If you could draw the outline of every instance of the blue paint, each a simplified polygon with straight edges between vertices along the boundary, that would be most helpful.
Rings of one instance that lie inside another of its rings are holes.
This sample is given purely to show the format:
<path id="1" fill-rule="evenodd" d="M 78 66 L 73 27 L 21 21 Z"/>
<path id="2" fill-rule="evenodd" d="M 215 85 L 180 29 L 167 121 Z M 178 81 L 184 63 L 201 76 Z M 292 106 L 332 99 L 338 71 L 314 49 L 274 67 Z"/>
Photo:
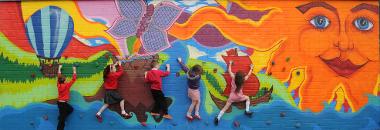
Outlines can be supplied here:
<path id="1" fill-rule="evenodd" d="M 201 113 L 203 117 L 203 121 L 195 121 L 189 124 L 184 117 L 184 113 L 187 108 L 181 103 L 187 100 L 178 101 L 178 99 L 184 99 L 186 96 L 170 93 L 172 92 L 164 91 L 168 95 L 173 95 L 176 100 L 170 109 L 170 113 L 174 116 L 174 120 L 170 121 L 166 120 L 161 123 L 155 123 L 150 117 L 148 120 L 148 127 L 146 128 L 139 125 L 135 118 L 127 120 L 122 119 L 117 113 L 106 110 L 104 113 L 104 123 L 98 123 L 93 115 L 102 104 L 102 103 L 98 101 L 87 104 L 87 108 L 82 108 L 78 106 L 82 103 L 73 103 L 74 111 L 69 117 L 67 123 L 67 129 L 70 130 L 82 129 L 80 130 L 101 129 L 123 129 L 127 128 L 132 129 L 151 129 L 155 128 L 160 129 L 207 129 L 211 130 L 218 129 L 250 129 L 254 128 L 277 129 L 294 129 L 297 123 L 301 124 L 298 129 L 375 129 L 380 127 L 380 107 L 372 104 L 371 102 L 360 111 L 356 113 L 348 113 L 336 112 L 332 106 L 326 106 L 327 108 L 320 113 L 302 112 L 294 108 L 275 96 L 273 101 L 267 104 L 262 104 L 252 110 L 256 113 L 252 118 L 248 118 L 240 111 L 235 109 L 233 113 L 227 113 L 226 116 L 231 116 L 231 119 L 223 118 L 220 125 L 216 128 L 212 123 L 212 119 L 215 114 L 207 115 L 202 108 Z M 2 120 L 0 123 L 0 128 L 9 129 L 15 128 L 15 124 L 17 124 L 17 129 L 43 129 L 45 130 L 54 129 L 57 123 L 57 116 L 58 110 L 56 106 L 42 103 L 38 103 L 36 104 L 32 104 L 21 109 L 17 109 L 6 107 L 0 110 L 0 119 Z M 240 128 L 234 128 L 233 123 L 235 120 L 240 122 Z M 284 111 L 286 112 L 286 117 L 280 117 L 279 113 Z M 44 121 L 42 117 L 46 114 L 50 118 Z M 266 125 L 268 120 L 270 120 L 270 125 Z M 34 121 L 34 126 L 29 124 Z M 184 104 L 187 106 L 189 102 Z M 380 101 L 378 98 L 376 102 Z M 83 114 L 82 118 L 79 116 Z"/>
<path id="2" fill-rule="evenodd" d="M 92 18 L 93 21 L 100 23 L 104 25 L 108 24 L 107 23 L 107 21 L 101 18 Z"/>
<path id="3" fill-rule="evenodd" d="M 28 38 L 30 43 L 38 56 L 41 56 L 47 58 L 59 58 L 70 42 L 71 39 L 74 32 L 74 24 L 72 19 L 67 12 L 58 7 L 54 6 L 48 6 L 35 12 L 30 17 L 25 24 L 27 25 L 26 29 Z"/>
<path id="4" fill-rule="evenodd" d="M 87 39 L 90 44 L 91 47 L 94 47 L 106 44 L 110 44 L 110 42 L 106 39 L 102 37 L 97 37 L 99 38 L 91 38 Z"/>

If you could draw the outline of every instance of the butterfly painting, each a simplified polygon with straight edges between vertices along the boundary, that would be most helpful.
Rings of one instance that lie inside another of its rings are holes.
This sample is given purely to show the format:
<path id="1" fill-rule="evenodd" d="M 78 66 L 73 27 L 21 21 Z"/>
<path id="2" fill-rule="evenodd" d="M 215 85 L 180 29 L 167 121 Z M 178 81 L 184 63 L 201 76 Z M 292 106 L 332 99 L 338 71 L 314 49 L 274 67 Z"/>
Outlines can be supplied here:
<path id="1" fill-rule="evenodd" d="M 107 31 L 111 35 L 116 39 L 123 39 L 127 38 L 131 36 L 136 36 L 141 40 L 142 47 L 140 51 L 140 55 L 151 55 L 161 51 L 170 47 L 170 44 L 168 40 L 168 36 L 167 31 L 177 19 L 184 10 L 169 2 L 162 2 L 155 6 L 151 4 L 147 6 L 143 0 L 116 0 L 115 2 L 117 6 L 120 16 Z"/>

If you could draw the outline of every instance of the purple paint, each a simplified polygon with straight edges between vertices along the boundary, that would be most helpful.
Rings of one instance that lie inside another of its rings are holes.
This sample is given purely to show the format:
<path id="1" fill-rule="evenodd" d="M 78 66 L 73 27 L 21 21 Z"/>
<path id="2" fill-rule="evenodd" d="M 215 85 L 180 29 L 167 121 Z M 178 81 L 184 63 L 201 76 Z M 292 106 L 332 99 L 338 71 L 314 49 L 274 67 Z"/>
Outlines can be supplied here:
<path id="1" fill-rule="evenodd" d="M 263 10 L 265 11 L 255 10 L 246 10 L 241 7 L 237 4 L 233 2 L 230 2 L 228 6 L 227 13 L 231 15 L 233 15 L 241 19 L 250 19 L 254 21 L 259 21 L 262 17 L 263 16 L 267 14 L 271 11 L 271 9 Z"/>
<path id="2" fill-rule="evenodd" d="M 168 40 L 170 44 L 174 41 L 178 39 L 177 38 L 169 34 L 168 35 Z"/>
<path id="3" fill-rule="evenodd" d="M 193 37 L 197 42 L 205 46 L 212 47 L 217 47 L 225 45 L 229 43 L 231 41 L 227 39 L 215 28 L 215 27 L 208 24 L 207 24 L 197 31 L 197 32 Z"/>
<path id="4" fill-rule="evenodd" d="M 192 15 L 186 12 L 182 12 L 180 16 L 179 17 L 176 22 L 180 24 L 181 24 L 185 23 L 190 17 Z"/>

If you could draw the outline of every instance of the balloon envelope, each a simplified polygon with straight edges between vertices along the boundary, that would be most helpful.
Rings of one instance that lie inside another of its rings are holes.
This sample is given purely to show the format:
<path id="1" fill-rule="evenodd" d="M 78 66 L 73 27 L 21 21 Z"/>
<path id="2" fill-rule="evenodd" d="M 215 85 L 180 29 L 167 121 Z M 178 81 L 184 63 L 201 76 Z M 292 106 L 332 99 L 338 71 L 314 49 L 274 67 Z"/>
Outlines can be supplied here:
<path id="1" fill-rule="evenodd" d="M 68 45 L 73 36 L 74 28 L 73 20 L 72 19 L 67 12 L 60 8 L 55 6 L 48 6 L 37 11 L 32 15 L 30 16 L 28 20 L 25 24 L 26 31 L 29 42 L 32 47 L 37 55 L 46 58 L 59 58 L 64 50 Z"/>

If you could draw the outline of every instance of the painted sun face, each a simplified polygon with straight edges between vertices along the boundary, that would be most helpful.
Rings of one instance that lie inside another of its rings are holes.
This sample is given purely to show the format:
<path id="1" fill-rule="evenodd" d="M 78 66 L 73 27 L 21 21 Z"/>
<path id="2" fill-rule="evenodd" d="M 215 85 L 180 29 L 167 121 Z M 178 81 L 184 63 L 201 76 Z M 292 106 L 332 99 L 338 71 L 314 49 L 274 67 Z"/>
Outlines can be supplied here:
<path id="1" fill-rule="evenodd" d="M 324 102 L 330 101 L 336 97 L 338 89 L 343 91 L 345 100 L 349 105 L 352 111 L 356 111 L 366 104 L 368 100 L 366 95 L 373 93 L 379 72 L 379 44 L 378 34 L 379 36 L 378 6 L 365 3 L 349 3 L 353 6 L 347 6 L 348 4 L 344 2 L 335 3 L 317 2 L 312 2 L 296 7 L 305 17 L 305 23 L 299 28 L 299 32 L 296 44 L 299 48 L 298 56 L 302 59 L 308 59 L 299 64 L 306 65 L 308 70 L 308 75 L 306 83 L 299 89 L 300 99 L 300 109 L 309 109 L 313 111 L 322 111 Z"/>
<path id="2" fill-rule="evenodd" d="M 304 14 L 307 21 L 307 25 L 303 27 L 299 40 L 300 48 L 309 56 L 318 58 L 326 64 L 336 75 L 349 78 L 353 74 L 363 67 L 369 62 L 378 61 L 379 57 L 378 30 L 378 7 L 374 5 L 363 3 L 353 7 L 354 8 L 339 7 L 339 5 L 331 5 L 324 2 L 313 2 L 304 5 L 298 6 L 297 9 Z"/>

